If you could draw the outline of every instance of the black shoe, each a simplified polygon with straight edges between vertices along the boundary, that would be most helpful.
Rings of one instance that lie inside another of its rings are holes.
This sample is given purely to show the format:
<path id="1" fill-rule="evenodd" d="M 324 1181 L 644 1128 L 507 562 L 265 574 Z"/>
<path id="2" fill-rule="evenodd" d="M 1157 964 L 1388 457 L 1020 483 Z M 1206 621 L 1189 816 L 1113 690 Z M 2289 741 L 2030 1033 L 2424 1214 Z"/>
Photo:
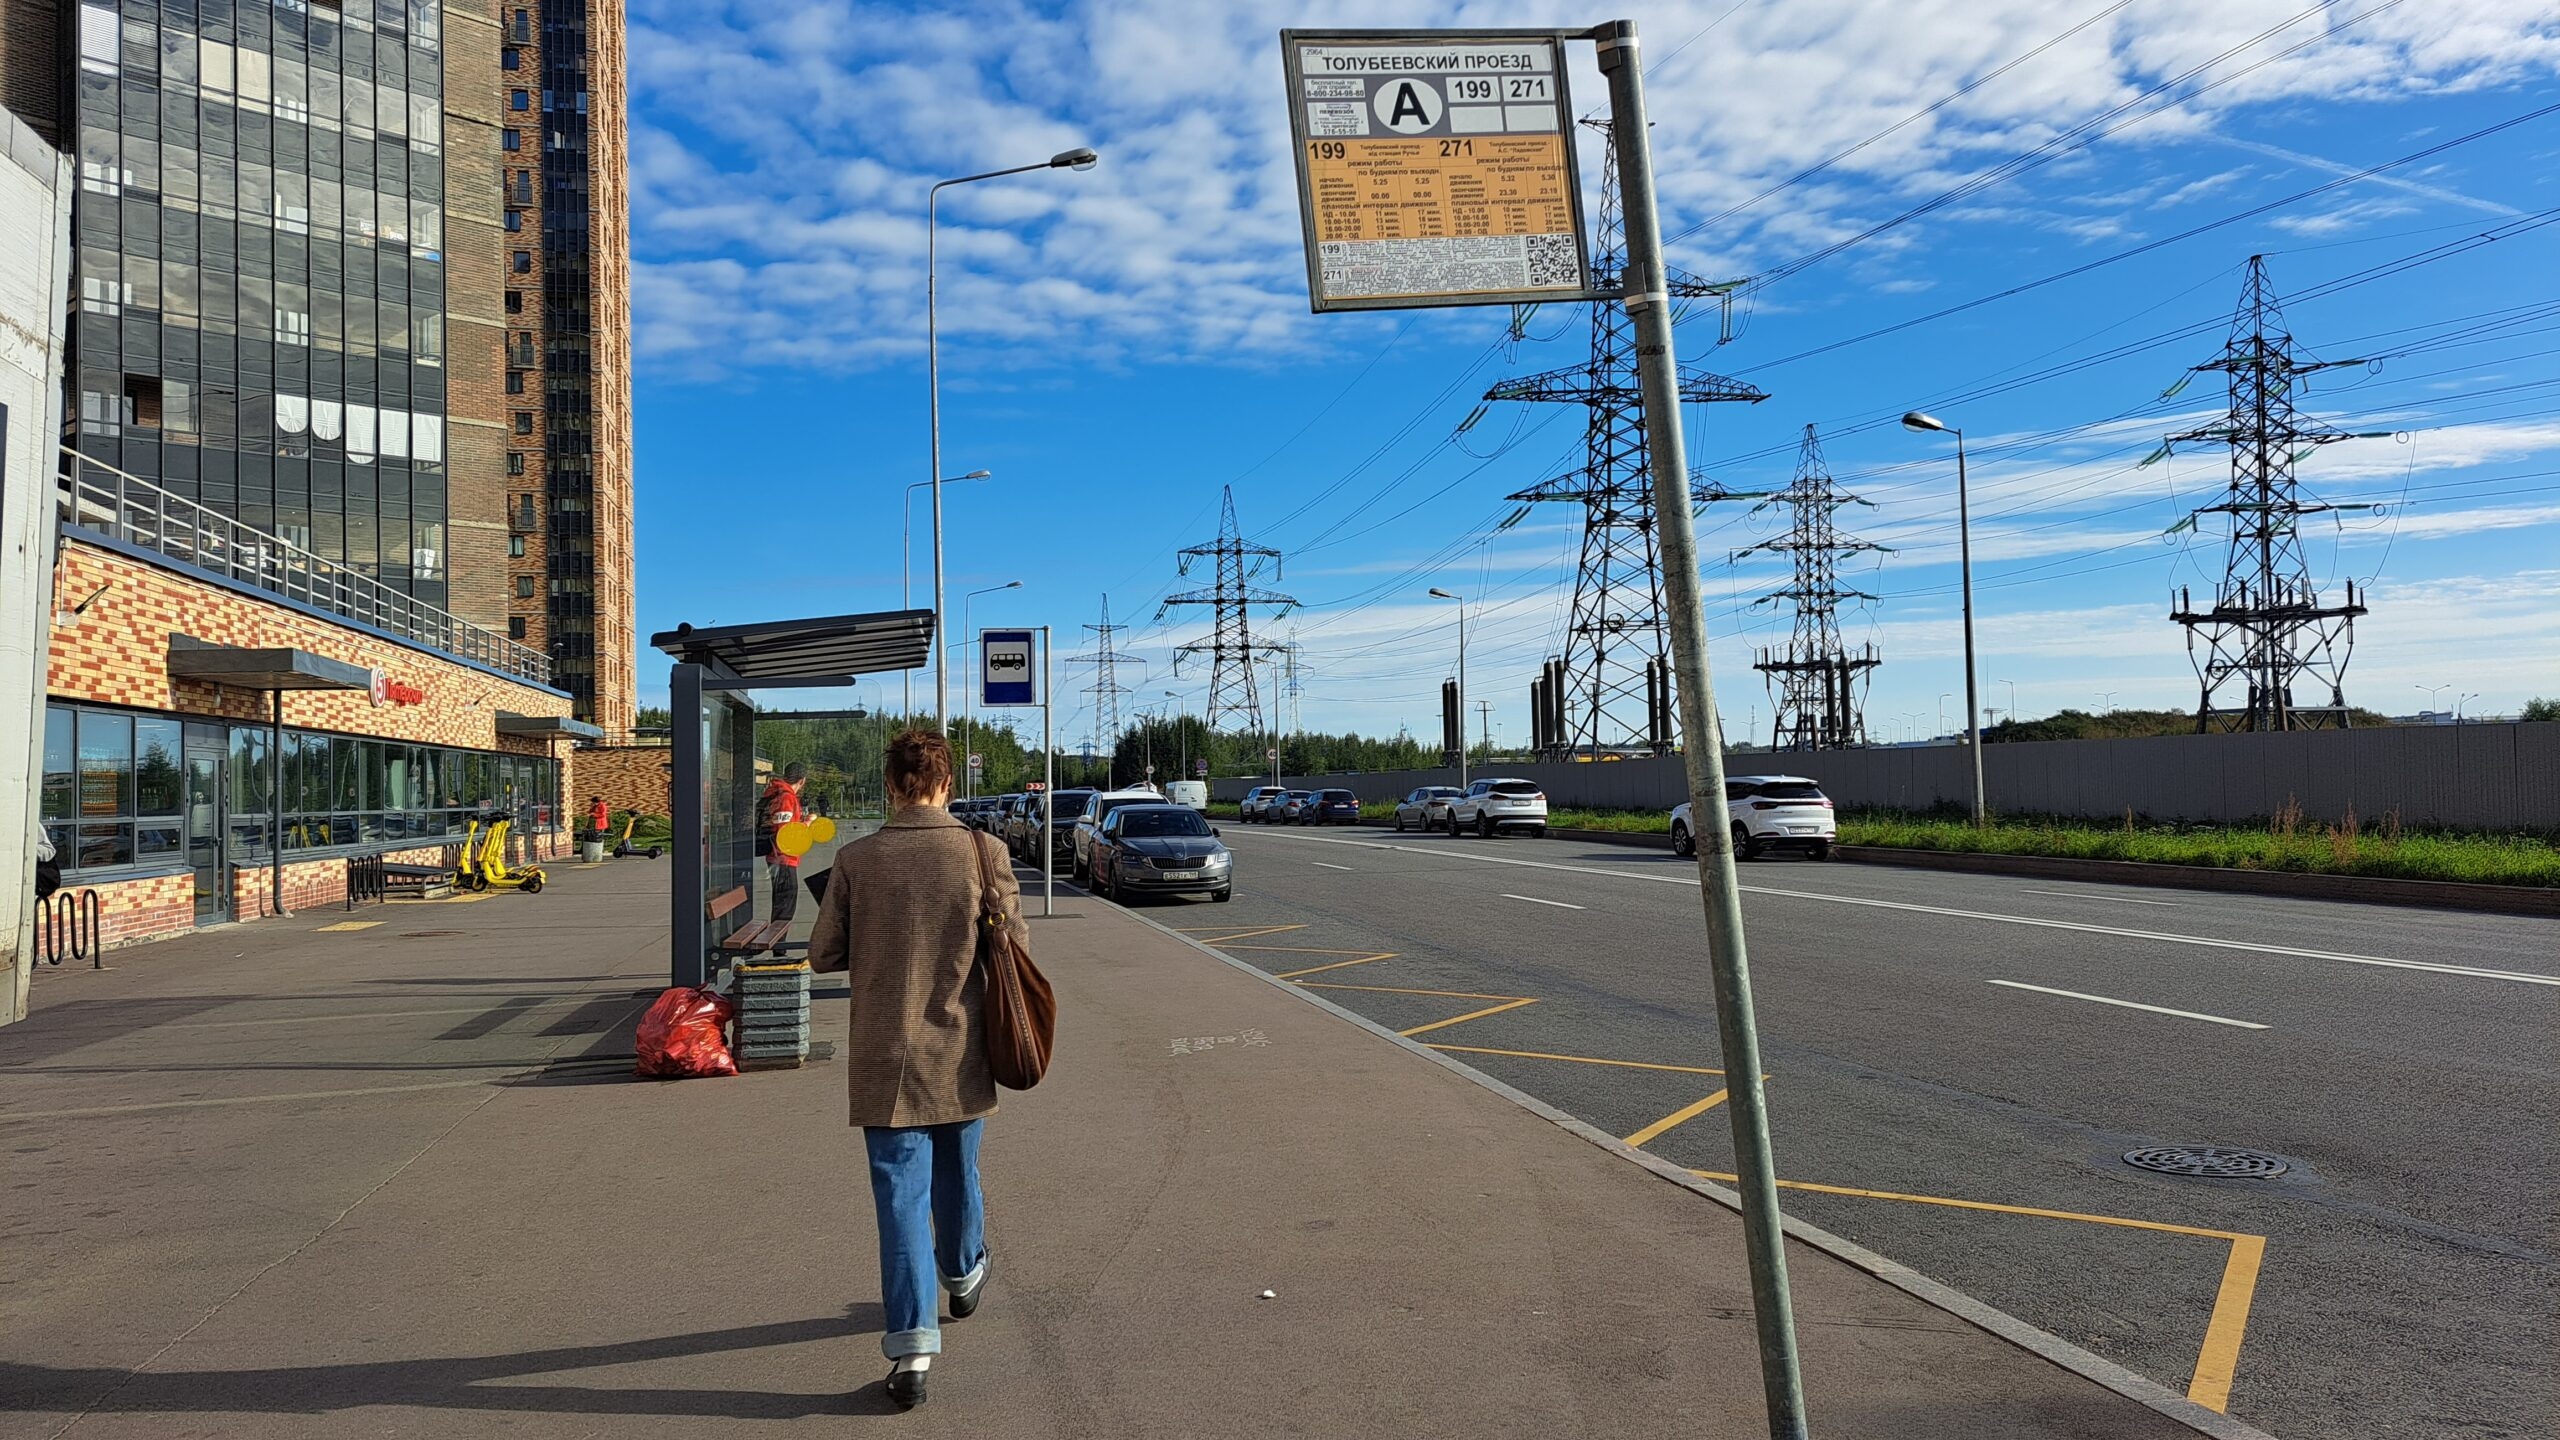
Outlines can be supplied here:
<path id="1" fill-rule="evenodd" d="M 893 1368 L 886 1381 L 886 1389 L 889 1399 L 904 1411 L 923 1404 L 927 1398 L 927 1383 L 930 1370 Z"/>
<path id="2" fill-rule="evenodd" d="M 974 1314 L 983 1300 L 987 1277 L 987 1269 L 982 1265 L 976 1284 L 964 1292 L 952 1292 L 949 1297 L 949 1307 L 953 1320 L 964 1319 Z"/>

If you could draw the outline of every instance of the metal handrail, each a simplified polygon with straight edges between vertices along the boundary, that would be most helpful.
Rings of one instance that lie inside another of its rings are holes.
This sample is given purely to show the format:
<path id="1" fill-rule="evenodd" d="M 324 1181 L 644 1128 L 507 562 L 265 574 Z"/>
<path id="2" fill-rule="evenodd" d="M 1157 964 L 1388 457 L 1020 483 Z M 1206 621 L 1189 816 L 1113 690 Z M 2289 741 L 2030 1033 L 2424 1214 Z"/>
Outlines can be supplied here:
<path id="1" fill-rule="evenodd" d="M 474 625 L 341 563 L 330 560 L 66 447 L 75 467 L 61 477 L 60 509 L 64 521 L 219 574 L 234 582 L 258 588 L 545 687 L 552 686 L 552 666 L 546 654 Z"/>

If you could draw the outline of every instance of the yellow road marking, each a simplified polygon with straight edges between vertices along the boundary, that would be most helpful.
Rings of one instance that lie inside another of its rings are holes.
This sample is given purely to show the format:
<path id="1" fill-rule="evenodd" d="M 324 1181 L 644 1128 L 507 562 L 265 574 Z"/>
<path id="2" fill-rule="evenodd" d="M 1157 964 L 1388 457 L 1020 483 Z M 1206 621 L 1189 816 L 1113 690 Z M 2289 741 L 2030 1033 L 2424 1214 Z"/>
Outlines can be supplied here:
<path id="1" fill-rule="evenodd" d="M 1344 955 L 1366 955 L 1374 953 L 1364 949 L 1259 945 L 1251 944 L 1222 944 L 1220 948 L 1261 953 L 1290 953 Z"/>
<path id="2" fill-rule="evenodd" d="M 316 933 L 335 933 L 360 931 L 376 927 L 385 922 L 379 921 L 346 921 L 318 927 Z"/>
<path id="3" fill-rule="evenodd" d="M 1484 993 L 1343 984 L 1332 982 L 1299 982 L 1303 988 L 1416 995 L 1447 998 L 1461 998 L 1517 1001 L 1532 998 Z"/>
<path id="4" fill-rule="evenodd" d="M 1778 1179 L 1777 1188 L 2088 1223 L 2227 1241 L 2230 1250 L 2188 1393 L 2189 1400 L 2218 1412 L 2225 1411 L 2265 1246 L 2264 1236 L 2131 1218 Z M 1731 1173 L 1694 1170 L 1699 1177 L 1731 1183 L 1739 1178 Z"/>
<path id="5" fill-rule="evenodd" d="M 1445 1020 L 1403 1030 L 1398 1032 L 1402 1036 L 1409 1037 L 1448 1027 L 1537 1003 L 1534 997 L 1513 999 L 1505 1003 Z"/>
<path id="6" fill-rule="evenodd" d="M 1433 1042 L 1427 1048 L 1445 1051 L 1549 1060 L 1565 1062 L 1704 1075 L 1720 1076 L 1727 1073 L 1720 1069 L 1550 1053 L 1476 1047 Z"/>
<path id="7" fill-rule="evenodd" d="M 1202 943 L 1220 945 L 1231 941 L 1287 932 L 1307 928 L 1306 924 L 1299 923 L 1246 929 L 1230 934 L 1212 935 L 1207 932 L 1229 930 L 1231 926 L 1199 927 L 1196 932 L 1202 935 Z"/>
<path id="8" fill-rule="evenodd" d="M 1724 1103 L 1730 1093 L 1726 1090 L 1719 1090 L 1713 1094 L 1656 1121 L 1625 1137 L 1623 1143 L 1641 1147 L 1672 1129 Z"/>
<path id="9" fill-rule="evenodd" d="M 1306 975 L 1397 958 L 1397 952 L 1381 952 L 1277 974 L 1275 978 L 1289 980 Z"/>
<path id="10" fill-rule="evenodd" d="M 2226 1410 L 2256 1283 L 2266 1244 L 2261 1236 L 2235 1235 L 2188 1393 L 2190 1400 L 2218 1412 Z"/>

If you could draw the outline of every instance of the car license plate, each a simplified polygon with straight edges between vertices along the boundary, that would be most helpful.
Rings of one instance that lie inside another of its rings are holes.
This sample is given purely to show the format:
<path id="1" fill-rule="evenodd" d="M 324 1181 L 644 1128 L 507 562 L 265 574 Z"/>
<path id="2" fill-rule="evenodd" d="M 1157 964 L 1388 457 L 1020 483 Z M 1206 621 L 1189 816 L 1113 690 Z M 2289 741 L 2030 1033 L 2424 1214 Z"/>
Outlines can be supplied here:
<path id="1" fill-rule="evenodd" d="M 1196 879 L 1200 877 L 1201 872 L 1197 870 L 1183 870 L 1162 872 L 1162 878 L 1170 880 L 1185 880 Z"/>

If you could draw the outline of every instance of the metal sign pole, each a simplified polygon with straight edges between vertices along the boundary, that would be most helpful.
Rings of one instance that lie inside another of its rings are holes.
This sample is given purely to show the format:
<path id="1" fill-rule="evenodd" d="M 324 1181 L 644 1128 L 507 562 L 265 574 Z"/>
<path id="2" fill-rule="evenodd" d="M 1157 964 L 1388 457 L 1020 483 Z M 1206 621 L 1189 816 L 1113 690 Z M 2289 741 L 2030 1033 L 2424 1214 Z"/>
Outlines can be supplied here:
<path id="1" fill-rule="evenodd" d="M 1684 759 L 1693 814 L 1721 814 L 1725 790 L 1721 730 L 1713 699 L 1668 299 L 1635 22 L 1618 20 L 1591 30 L 1609 86 L 1626 234 L 1625 300 L 1634 328 L 1679 701 L 1685 735 Z M 1809 1434 L 1798 1359 L 1742 918 L 1729 827 L 1701 826 L 1696 847 L 1738 1179 L 1770 1434 L 1777 1440 L 1801 1440 Z"/>
<path id="2" fill-rule="evenodd" d="M 1054 839 L 1053 834 L 1055 779 L 1051 645 L 1050 626 L 1041 626 L 1044 786 L 1042 796 L 1042 832 L 1041 841 L 1044 917 L 1054 915 Z"/>

